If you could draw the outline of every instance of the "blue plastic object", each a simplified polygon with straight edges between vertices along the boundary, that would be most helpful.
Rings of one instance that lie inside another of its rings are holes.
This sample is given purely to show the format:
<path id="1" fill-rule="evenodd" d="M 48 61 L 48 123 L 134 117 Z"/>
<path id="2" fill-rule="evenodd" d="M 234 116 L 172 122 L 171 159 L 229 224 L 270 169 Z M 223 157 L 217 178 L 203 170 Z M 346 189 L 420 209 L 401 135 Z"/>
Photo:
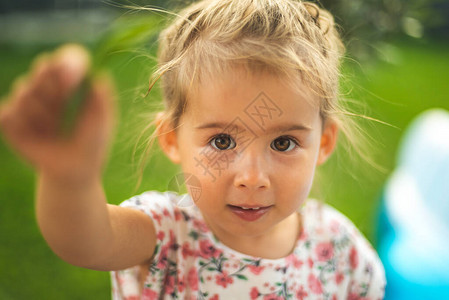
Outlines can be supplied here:
<path id="1" fill-rule="evenodd" d="M 387 285 L 385 299 L 403 300 L 428 299 L 449 299 L 449 112 L 441 109 L 433 109 L 423 113 L 414 120 L 408 129 L 401 144 L 398 160 L 398 165 L 387 182 L 382 199 L 382 206 L 379 222 L 379 241 L 378 250 L 385 267 L 387 278 Z"/>

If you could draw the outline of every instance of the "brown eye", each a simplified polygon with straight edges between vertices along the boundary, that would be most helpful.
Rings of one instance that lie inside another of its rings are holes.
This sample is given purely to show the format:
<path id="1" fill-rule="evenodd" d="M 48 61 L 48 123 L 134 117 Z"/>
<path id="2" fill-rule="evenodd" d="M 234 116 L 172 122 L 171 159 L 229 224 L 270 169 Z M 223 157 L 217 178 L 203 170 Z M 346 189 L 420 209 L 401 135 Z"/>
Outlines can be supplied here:
<path id="1" fill-rule="evenodd" d="M 285 137 L 280 137 L 276 139 L 271 143 L 271 148 L 274 150 L 278 151 L 285 152 L 293 150 L 296 145 L 297 145 L 291 138 Z"/>
<path id="2" fill-rule="evenodd" d="M 224 150 L 233 149 L 236 145 L 235 141 L 228 135 L 224 134 L 220 134 L 212 139 L 210 143 L 212 146 L 218 150 Z"/>

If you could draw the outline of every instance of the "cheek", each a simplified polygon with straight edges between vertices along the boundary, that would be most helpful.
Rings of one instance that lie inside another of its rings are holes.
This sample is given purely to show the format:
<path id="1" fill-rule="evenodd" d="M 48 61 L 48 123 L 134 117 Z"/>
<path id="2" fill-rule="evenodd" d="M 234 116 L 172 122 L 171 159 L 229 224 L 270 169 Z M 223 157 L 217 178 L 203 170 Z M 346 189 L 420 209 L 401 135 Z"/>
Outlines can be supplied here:
<path id="1" fill-rule="evenodd" d="M 226 189 L 222 187 L 224 183 L 224 179 L 226 178 L 226 170 L 222 171 L 217 171 L 216 166 L 212 164 L 210 158 L 206 157 L 203 152 L 197 151 L 193 151 L 183 156 L 182 167 L 183 172 L 186 173 L 192 174 L 195 179 L 200 183 L 202 192 L 201 191 L 202 198 L 206 197 L 221 195 L 226 192 Z"/>
<path id="2" fill-rule="evenodd" d="M 282 175 L 278 177 L 278 185 L 282 187 L 283 186 L 284 191 L 289 193 L 292 197 L 299 198 L 303 199 L 307 197 L 310 191 L 313 181 L 314 174 L 315 170 L 315 165 L 312 160 L 306 160 L 293 163 L 287 164 Z"/>
<path id="3" fill-rule="evenodd" d="M 182 143 L 180 146 L 181 165 L 184 171 L 194 174 L 200 173 L 201 169 L 201 165 L 205 163 L 204 155 L 203 155 L 200 147 L 191 144 Z"/>
<path id="4" fill-rule="evenodd" d="M 229 179 L 229 174 L 232 174 L 235 164 L 235 154 L 232 152 L 219 152 L 214 150 L 209 146 L 202 146 L 190 147 L 188 151 L 185 151 L 182 156 L 182 166 L 184 171 L 194 174 L 206 185 L 218 185 L 226 179 Z"/>

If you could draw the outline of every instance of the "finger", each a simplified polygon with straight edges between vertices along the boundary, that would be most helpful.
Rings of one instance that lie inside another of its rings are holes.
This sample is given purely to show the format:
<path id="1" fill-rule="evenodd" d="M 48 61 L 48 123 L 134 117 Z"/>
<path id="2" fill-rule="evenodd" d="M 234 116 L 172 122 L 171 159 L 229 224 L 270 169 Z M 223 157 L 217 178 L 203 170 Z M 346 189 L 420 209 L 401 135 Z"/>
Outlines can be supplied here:
<path id="1" fill-rule="evenodd" d="M 55 112 L 58 113 L 69 97 L 78 87 L 88 71 L 90 64 L 90 58 L 88 52 L 82 47 L 74 44 L 70 44 L 61 47 L 55 51 L 52 56 L 45 55 L 36 60 L 34 69 L 31 76 L 32 77 L 30 90 L 41 98 L 42 102 Z"/>
<path id="2" fill-rule="evenodd" d="M 35 132 L 39 137 L 49 133 L 50 131 L 54 131 L 57 123 L 57 116 L 54 114 L 55 110 L 50 110 L 48 106 L 38 93 L 35 92 L 30 86 L 29 80 L 27 80 L 27 77 L 22 77 L 21 79 L 16 81 L 14 90 L 12 92 L 8 103 L 10 112 L 9 113 L 13 119 L 9 122 L 14 122 L 14 120 L 21 123 L 21 128 L 27 125 L 29 128 L 29 132 Z"/>
<path id="3" fill-rule="evenodd" d="M 23 119 L 15 115 L 13 105 L 9 104 L 3 105 L 0 109 L 0 128 L 4 135 L 7 140 L 14 146 L 16 146 L 17 142 L 26 137 L 24 134 L 24 128 L 25 128 L 24 124 Z"/>
<path id="4" fill-rule="evenodd" d="M 64 91 L 67 98 L 80 84 L 88 72 L 90 65 L 90 57 L 86 49 L 81 46 L 73 44 L 68 44 L 58 49 L 55 54 L 55 58 L 56 58 L 54 66 L 58 76 L 58 80 L 62 91 Z"/>
<path id="5" fill-rule="evenodd" d="M 16 111 L 17 119 L 22 119 L 23 126 L 27 125 L 29 133 L 34 133 L 36 138 L 43 138 L 41 137 L 53 138 L 57 136 L 57 132 L 59 121 L 59 117 L 46 107 L 42 105 L 40 99 L 33 95 L 31 95 L 24 101 L 17 101 L 15 109 Z"/>
<path id="6" fill-rule="evenodd" d="M 56 126 L 60 121 L 62 111 L 69 94 L 74 90 L 85 75 L 89 67 L 89 56 L 86 50 L 80 46 L 74 45 L 65 45 L 57 50 L 51 55 L 47 53 L 40 55 L 34 60 L 32 68 L 28 75 L 22 77 L 15 82 L 10 98 L 10 102 L 14 102 L 12 110 L 16 117 L 27 119 L 32 127 L 39 129 L 37 133 L 43 133 L 49 125 Z"/>
<path id="7" fill-rule="evenodd" d="M 16 152 L 19 155 L 30 163 L 36 166 L 36 150 L 35 152 L 36 145 L 41 145 L 43 140 L 36 140 L 35 134 L 31 133 L 30 121 L 20 116 L 17 116 L 14 112 L 14 108 L 10 105 L 6 105 L 0 108 L 0 128 L 5 139 Z"/>
<path id="8" fill-rule="evenodd" d="M 29 113 L 22 110 L 18 107 L 18 102 L 11 102 L 1 108 L 0 113 L 0 128 L 6 139 L 10 142 L 13 147 L 17 148 L 20 141 L 28 141 L 34 140 L 38 137 L 41 137 L 45 135 L 49 136 L 49 126 L 40 119 L 33 116 Z"/>
<path id="9" fill-rule="evenodd" d="M 56 65 L 55 58 L 48 55 L 42 56 L 35 62 L 35 66 L 30 77 L 29 88 L 28 90 L 30 95 L 39 100 L 39 103 L 55 113 L 60 113 L 63 101 L 63 88 L 60 82 L 61 81 L 60 77 L 61 67 Z"/>
<path id="10" fill-rule="evenodd" d="M 89 56 L 86 50 L 80 46 L 74 45 L 66 45 L 56 50 L 52 55 L 46 54 L 41 55 L 34 61 L 32 69 L 29 76 L 29 81 L 24 83 L 16 92 L 15 96 L 18 108 L 29 120 L 30 125 L 34 127 L 38 136 L 50 133 L 56 133 L 61 123 L 67 102 L 71 95 L 78 86 L 88 70 L 90 62 Z"/>

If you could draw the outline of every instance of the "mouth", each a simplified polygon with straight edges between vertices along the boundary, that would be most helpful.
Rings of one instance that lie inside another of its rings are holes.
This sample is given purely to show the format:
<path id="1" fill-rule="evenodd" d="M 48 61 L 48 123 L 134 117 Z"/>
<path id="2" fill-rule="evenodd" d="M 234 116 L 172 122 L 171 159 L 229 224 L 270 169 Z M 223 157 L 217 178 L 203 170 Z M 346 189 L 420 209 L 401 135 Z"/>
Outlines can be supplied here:
<path id="1" fill-rule="evenodd" d="M 260 218 L 268 212 L 273 206 L 273 205 L 266 206 L 242 205 L 228 205 L 228 208 L 237 216 L 242 219 L 246 221 L 255 221 Z"/>

